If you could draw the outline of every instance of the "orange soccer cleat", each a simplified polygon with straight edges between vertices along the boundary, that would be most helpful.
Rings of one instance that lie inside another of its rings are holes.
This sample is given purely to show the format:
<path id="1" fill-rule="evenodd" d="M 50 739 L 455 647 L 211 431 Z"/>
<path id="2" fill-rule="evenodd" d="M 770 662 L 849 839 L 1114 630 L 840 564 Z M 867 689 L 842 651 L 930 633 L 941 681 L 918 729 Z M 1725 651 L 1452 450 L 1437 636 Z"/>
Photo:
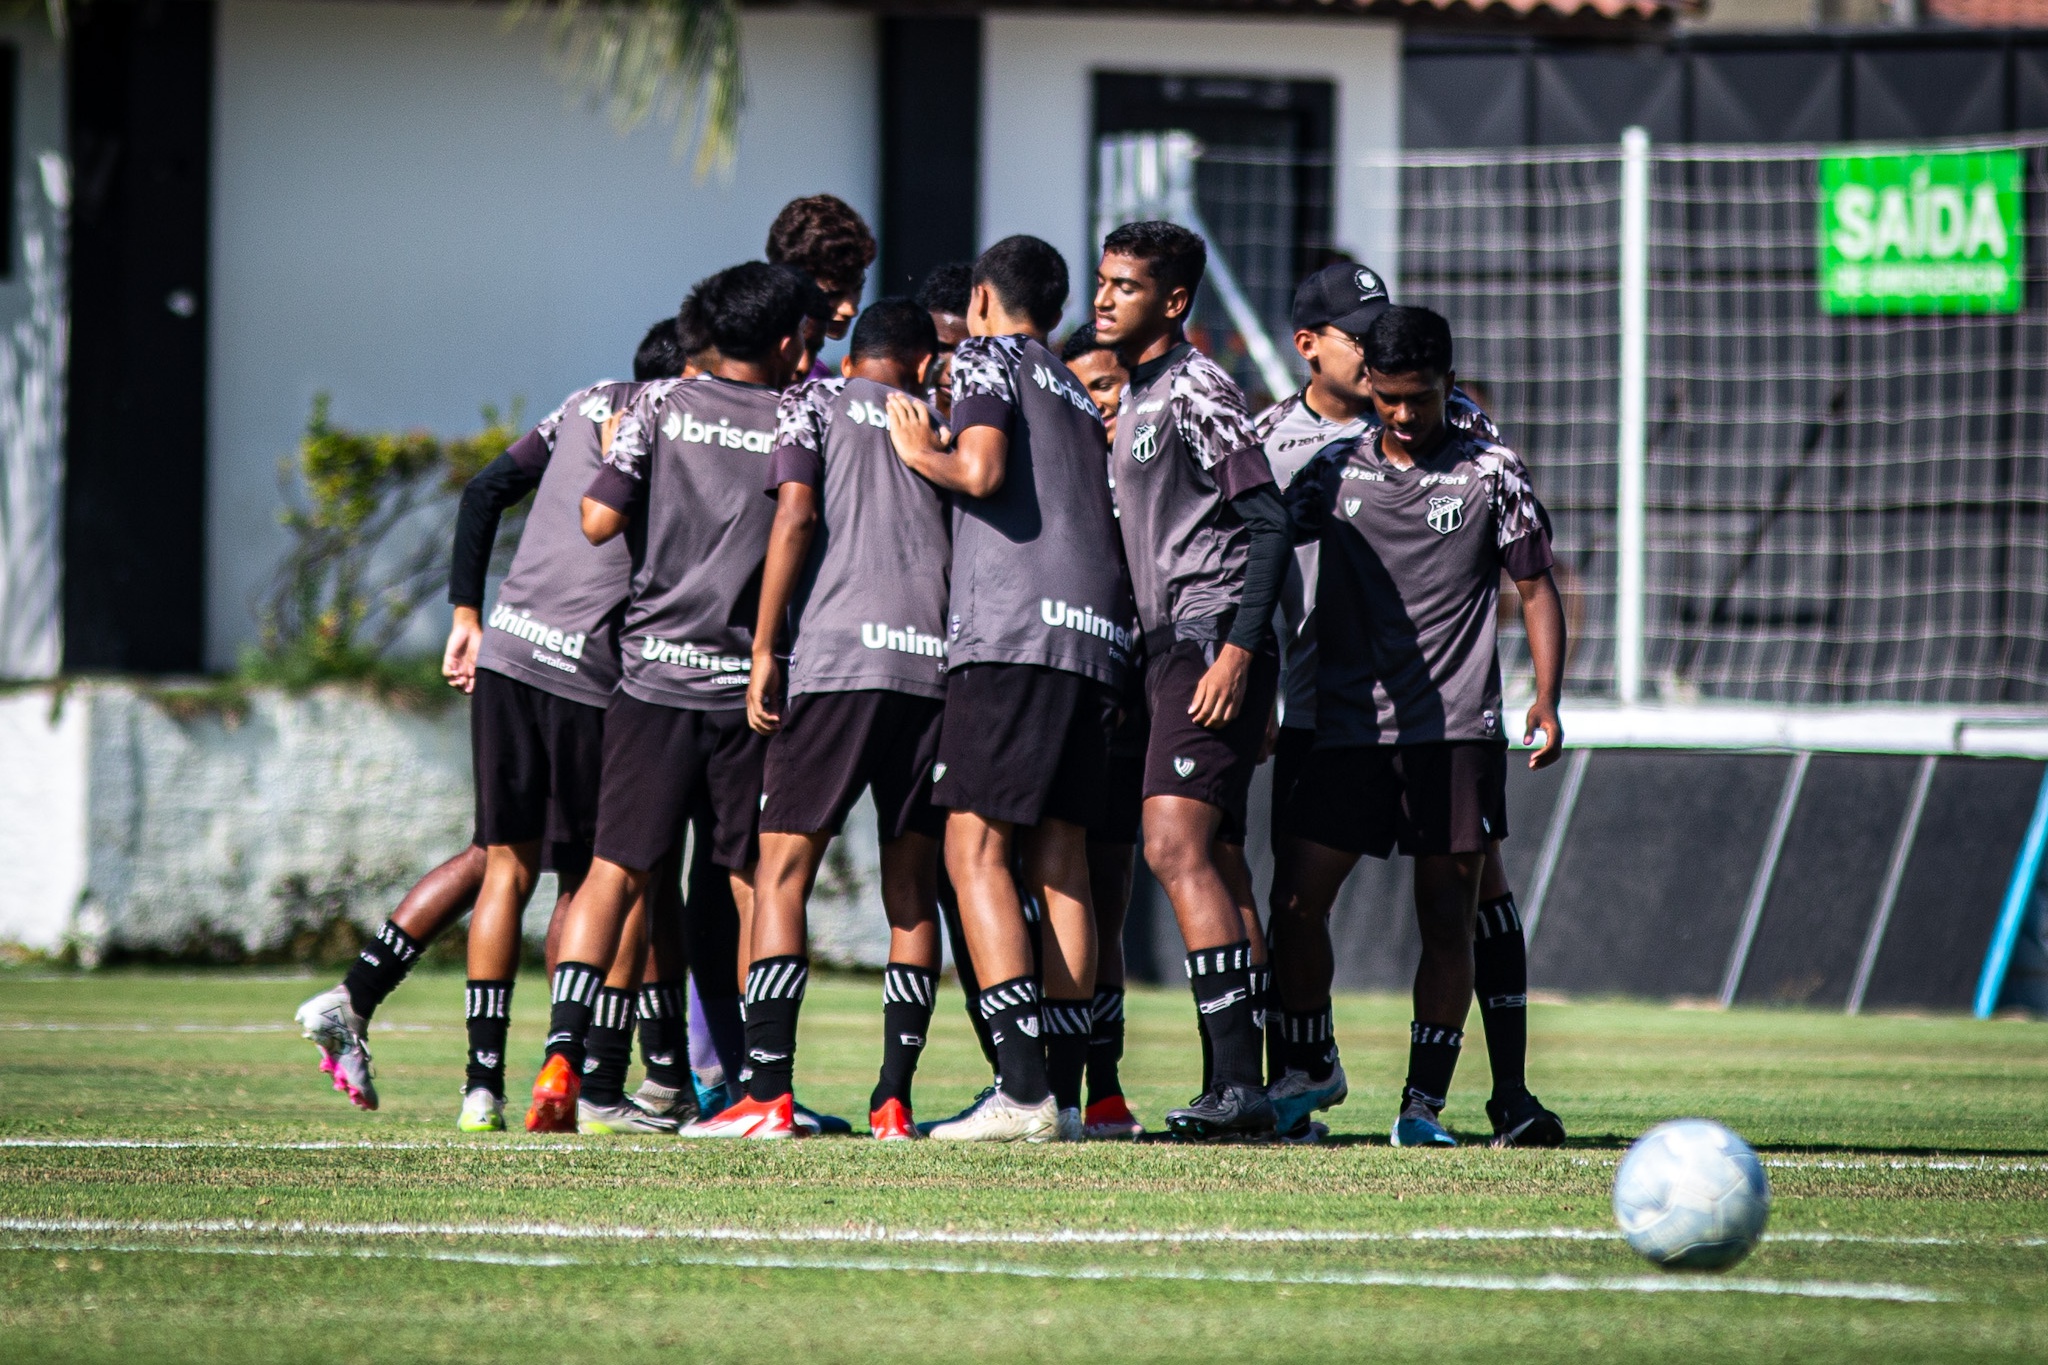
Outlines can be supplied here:
<path id="1" fill-rule="evenodd" d="M 526 1130 L 538 1133 L 573 1133 L 577 1131 L 577 1105 L 580 1094 L 580 1078 L 563 1055 L 555 1054 L 548 1057 L 534 1084 L 532 1102 L 526 1117 Z"/>
<path id="2" fill-rule="evenodd" d="M 746 1097 L 716 1115 L 684 1125 L 679 1131 L 681 1136 L 691 1138 L 726 1138 L 785 1139 L 798 1137 L 803 1131 L 795 1121 L 793 1096 L 785 1094 L 771 1101 L 759 1101 Z"/>
<path id="3" fill-rule="evenodd" d="M 1099 1099 L 1087 1106 L 1084 1118 L 1084 1131 L 1087 1141 L 1136 1139 L 1145 1131 L 1129 1109 L 1124 1096 L 1118 1094 Z"/>
<path id="4" fill-rule="evenodd" d="M 913 1140 L 920 1136 L 913 1122 L 911 1109 L 899 1099 L 890 1098 L 870 1114 L 870 1135 L 877 1140 Z"/>

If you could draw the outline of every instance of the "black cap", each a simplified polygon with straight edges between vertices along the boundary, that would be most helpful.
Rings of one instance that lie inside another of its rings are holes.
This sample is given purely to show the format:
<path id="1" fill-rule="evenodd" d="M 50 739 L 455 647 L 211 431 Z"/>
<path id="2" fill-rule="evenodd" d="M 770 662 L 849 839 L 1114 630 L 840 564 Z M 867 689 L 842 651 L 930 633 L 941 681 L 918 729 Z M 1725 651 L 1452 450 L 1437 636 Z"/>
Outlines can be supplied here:
<path id="1" fill-rule="evenodd" d="M 1358 264 L 1341 262 L 1327 266 L 1305 279 L 1298 287 L 1293 299 L 1292 319 L 1295 330 L 1315 330 L 1328 325 L 1351 335 L 1362 335 L 1391 304 L 1385 286 L 1376 272 Z"/>

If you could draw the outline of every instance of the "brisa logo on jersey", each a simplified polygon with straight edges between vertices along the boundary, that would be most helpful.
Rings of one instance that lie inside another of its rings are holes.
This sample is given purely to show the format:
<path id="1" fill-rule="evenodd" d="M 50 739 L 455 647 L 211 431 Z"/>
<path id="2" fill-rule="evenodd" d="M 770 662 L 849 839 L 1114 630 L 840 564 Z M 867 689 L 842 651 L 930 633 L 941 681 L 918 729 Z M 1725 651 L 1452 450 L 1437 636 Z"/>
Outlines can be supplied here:
<path id="1" fill-rule="evenodd" d="M 586 397 L 577 407 L 578 414 L 594 423 L 601 424 L 609 420 L 613 414 L 610 397 L 607 392 L 600 391 Z"/>
<path id="2" fill-rule="evenodd" d="M 662 426 L 663 433 L 672 441 L 710 445 L 766 453 L 771 449 L 772 431 L 734 427 L 728 419 L 722 418 L 715 425 L 699 420 L 692 413 L 671 411 Z"/>
<path id="3" fill-rule="evenodd" d="M 861 637 L 864 647 L 871 650 L 890 650 L 923 657 L 944 658 L 947 652 L 947 641 L 939 636 L 921 632 L 914 626 L 895 628 L 884 623 L 862 622 Z"/>
<path id="4" fill-rule="evenodd" d="M 889 429 L 890 425 L 886 409 L 880 405 L 860 400 L 853 400 L 848 407 L 845 415 L 855 423 L 868 425 L 885 430 Z"/>
<path id="5" fill-rule="evenodd" d="M 1032 379 L 1039 387 L 1064 399 L 1071 405 L 1090 416 L 1100 420 L 1099 410 L 1088 396 L 1076 386 L 1042 365 L 1034 364 L 1032 371 Z"/>
<path id="6" fill-rule="evenodd" d="M 746 685 L 751 671 L 750 657 L 717 655 L 706 651 L 688 642 L 671 642 L 651 634 L 644 638 L 641 658 L 645 661 L 716 674 L 714 685 Z"/>
<path id="7" fill-rule="evenodd" d="M 566 632 L 532 616 L 526 610 L 517 611 L 501 602 L 486 621 L 489 626 L 546 650 L 574 659 L 580 659 L 587 640 L 587 632 Z"/>
<path id="8" fill-rule="evenodd" d="M 1041 598 L 1041 620 L 1048 626 L 1073 630 L 1110 642 L 1114 656 L 1120 659 L 1126 657 L 1132 642 L 1132 631 L 1110 619 L 1096 613 L 1091 606 L 1069 604 L 1063 600 Z"/>

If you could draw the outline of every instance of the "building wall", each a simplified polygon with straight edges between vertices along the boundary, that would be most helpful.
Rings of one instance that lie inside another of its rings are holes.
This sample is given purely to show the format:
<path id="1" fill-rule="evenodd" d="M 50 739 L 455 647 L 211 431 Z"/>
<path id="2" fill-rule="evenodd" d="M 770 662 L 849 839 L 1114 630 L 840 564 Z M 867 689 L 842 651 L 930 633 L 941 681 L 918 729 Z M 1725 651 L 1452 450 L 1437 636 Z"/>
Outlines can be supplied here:
<path id="1" fill-rule="evenodd" d="M 0 40 L 17 49 L 13 167 L 15 209 L 8 269 L 0 284 L 0 678 L 42 678 L 57 671 L 60 653 L 62 439 L 66 347 L 64 213 L 69 201 L 69 172 L 65 157 L 63 55 L 40 13 L 0 23 Z"/>
<path id="2" fill-rule="evenodd" d="M 1067 256 L 1079 290 L 1092 280 L 1092 75 L 1096 70 L 1324 79 L 1337 83 L 1335 242 L 1371 263 L 1392 257 L 1394 215 L 1391 197 L 1377 191 L 1387 182 L 1360 164 L 1364 157 L 1399 147 L 1401 51 L 1398 25 L 1374 21 L 1257 21 L 990 14 L 985 23 L 980 233 L 984 244 L 1024 231 L 1050 240 Z"/>
<path id="3" fill-rule="evenodd" d="M 759 253 L 773 212 L 799 193 L 836 192 L 872 219 L 878 198 L 877 99 L 873 20 L 832 13 L 748 14 L 744 34 L 748 101 L 733 175 L 694 184 L 691 160 L 671 155 L 671 130 L 652 126 L 621 138 L 602 114 L 571 103 L 551 69 L 545 22 L 508 27 L 501 7 L 222 0 L 219 25 L 210 341 L 207 662 L 223 668 L 254 633 L 252 606 L 285 544 L 277 523 L 277 461 L 291 454 L 316 392 L 331 392 L 335 421 L 361 427 L 473 431 L 482 404 L 521 401 L 530 422 L 581 383 L 629 373 L 631 352 L 648 323 L 672 311 L 693 280 Z"/>

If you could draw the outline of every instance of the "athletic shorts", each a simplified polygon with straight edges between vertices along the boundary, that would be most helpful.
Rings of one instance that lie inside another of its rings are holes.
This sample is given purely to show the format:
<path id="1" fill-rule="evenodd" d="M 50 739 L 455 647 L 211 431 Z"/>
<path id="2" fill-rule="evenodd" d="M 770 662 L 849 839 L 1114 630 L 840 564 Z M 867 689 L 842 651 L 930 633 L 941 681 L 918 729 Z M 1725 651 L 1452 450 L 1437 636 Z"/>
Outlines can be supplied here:
<path id="1" fill-rule="evenodd" d="M 890 843 L 909 831 L 937 838 L 944 833 L 945 814 L 931 803 L 930 773 L 937 757 L 943 701 L 882 689 L 804 694 L 791 700 L 781 728 L 767 743 L 760 827 L 763 832 L 839 834 L 847 814 L 863 790 L 872 789 L 881 841 Z"/>
<path id="2" fill-rule="evenodd" d="M 744 709 L 692 710 L 649 703 L 619 691 L 613 695 L 606 714 L 604 764 L 594 853 L 630 870 L 647 871 L 683 838 L 684 822 L 701 790 L 709 799 L 712 816 L 711 857 L 718 865 L 739 871 L 753 862 L 766 740 L 749 729 Z"/>
<path id="3" fill-rule="evenodd" d="M 560 697 L 524 682 L 487 669 L 478 669 L 471 699 L 471 716 L 477 841 L 487 845 L 521 844 L 543 839 L 588 844 L 596 833 L 606 717 L 605 709 Z"/>
<path id="4" fill-rule="evenodd" d="M 1197 686 L 1221 646 L 1211 642 L 1177 641 L 1148 661 L 1146 683 L 1151 728 L 1145 764 L 1143 795 L 1185 797 L 1218 807 L 1224 814 L 1218 837 L 1225 843 L 1240 844 L 1244 842 L 1247 796 L 1277 689 L 1279 666 L 1278 656 L 1263 652 L 1254 655 L 1243 702 L 1236 716 L 1218 731 L 1199 726 L 1188 713 Z"/>
<path id="5" fill-rule="evenodd" d="M 1284 804 L 1275 799 L 1276 828 L 1287 835 L 1350 853 L 1386 858 L 1395 850 L 1409 856 L 1478 853 L 1508 834 L 1505 793 L 1507 746 L 1494 741 L 1454 741 L 1411 744 L 1311 749 Z"/>
<path id="6" fill-rule="evenodd" d="M 1100 818 L 1108 738 L 1114 710 L 1114 695 L 1108 687 L 1078 674 L 1037 665 L 981 663 L 950 671 L 931 800 L 939 807 L 969 811 L 986 819 L 1033 827 L 1051 818 L 1087 827 Z"/>
<path id="7" fill-rule="evenodd" d="M 1273 755 L 1273 779 L 1270 808 L 1274 815 L 1268 828 L 1273 848 L 1277 852 L 1283 838 L 1282 822 L 1279 818 L 1300 778 L 1316 737 L 1310 728 L 1282 726 L 1278 734 Z"/>

